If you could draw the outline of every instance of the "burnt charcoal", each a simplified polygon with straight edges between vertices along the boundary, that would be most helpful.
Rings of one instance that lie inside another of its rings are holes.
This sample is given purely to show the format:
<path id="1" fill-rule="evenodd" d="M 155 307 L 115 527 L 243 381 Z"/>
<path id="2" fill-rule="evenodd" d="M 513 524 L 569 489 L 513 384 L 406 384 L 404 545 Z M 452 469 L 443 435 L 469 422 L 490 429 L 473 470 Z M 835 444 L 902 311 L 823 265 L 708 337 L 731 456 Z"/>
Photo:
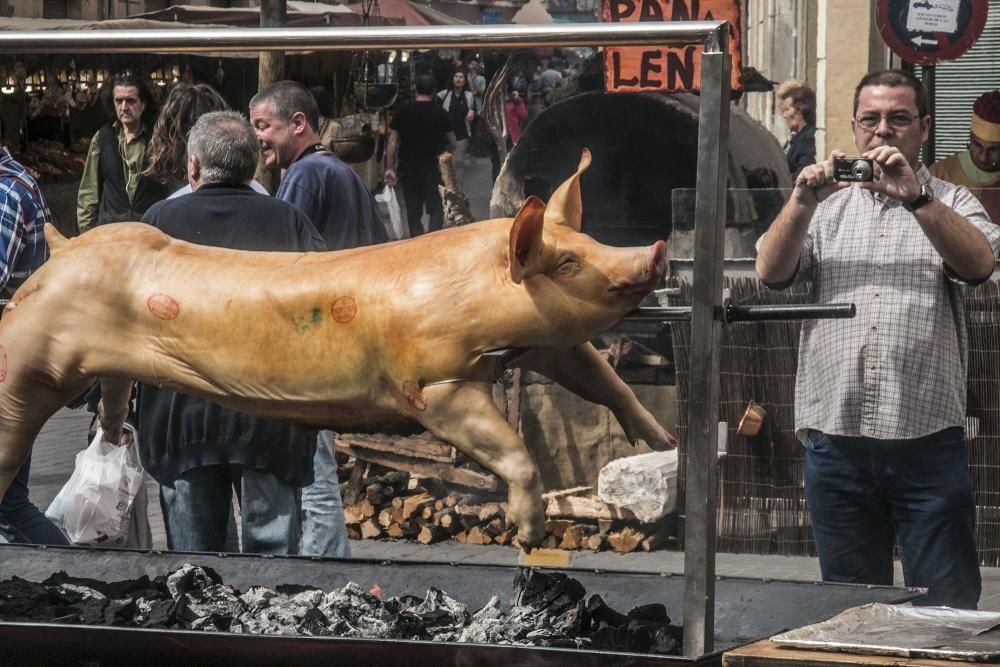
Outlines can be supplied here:
<path id="1" fill-rule="evenodd" d="M 666 608 L 663 604 L 657 603 L 653 603 L 633 608 L 628 613 L 628 618 L 637 620 L 646 623 L 666 625 L 670 624 L 670 619 L 666 612 Z"/>
<path id="2" fill-rule="evenodd" d="M 553 615 L 559 615 L 575 606 L 586 594 L 582 584 L 562 573 L 544 571 L 531 568 L 519 568 L 515 576 L 514 589 L 511 601 L 511 607 L 526 606 Z"/>
<path id="3" fill-rule="evenodd" d="M 407 594 L 399 597 L 392 597 L 382 602 L 383 608 L 390 614 L 397 614 L 405 610 L 411 609 L 420 605 L 424 600 L 416 596 Z"/>
<path id="4" fill-rule="evenodd" d="M 122 599 L 138 595 L 145 595 L 146 591 L 153 590 L 165 591 L 162 586 L 157 587 L 145 574 L 136 579 L 131 579 L 109 582 L 93 579 L 69 576 L 66 572 L 60 571 L 42 582 L 42 585 L 53 587 L 63 584 L 69 584 L 86 587 L 95 590 L 112 599 Z"/>
<path id="5" fill-rule="evenodd" d="M 253 586 L 240 596 L 241 601 L 248 612 L 252 613 L 256 613 L 262 609 L 266 608 L 270 600 L 278 595 L 274 590 L 259 586 Z"/>
<path id="6" fill-rule="evenodd" d="M 176 601 L 175 614 L 179 620 L 188 623 L 191 629 L 198 629 L 210 621 L 217 629 L 227 631 L 233 620 L 245 611 L 243 604 L 232 588 L 223 584 L 216 584 L 200 589 L 195 588 L 179 596 Z"/>
<path id="7" fill-rule="evenodd" d="M 50 597 L 49 590 L 43 585 L 16 577 L 0 582 L 0 617 L 6 620 L 23 622 L 27 621 L 46 620 L 53 617 L 53 606 L 57 611 L 58 616 L 65 616 L 69 613 L 75 613 L 74 609 L 67 605 L 54 604 Z"/>
<path id="8" fill-rule="evenodd" d="M 575 606 L 552 620 L 552 627 L 558 632 L 565 636 L 572 637 L 582 634 L 584 631 L 584 625 L 589 625 L 589 620 L 587 616 L 587 606 L 581 599 Z"/>
<path id="9" fill-rule="evenodd" d="M 297 594 L 305 592 L 316 591 L 322 595 L 325 593 L 320 589 L 312 586 L 293 584 L 281 584 L 275 587 L 275 592 L 290 596 L 294 596 Z"/>
<path id="10" fill-rule="evenodd" d="M 291 595 L 283 594 L 261 587 L 253 587 L 239 598 L 247 611 L 239 616 L 230 631 L 257 634 L 269 633 L 274 634 L 320 636 L 331 634 L 330 620 L 317 606 L 325 600 L 323 592 L 317 589 L 296 589 L 302 591 Z"/>
<path id="11" fill-rule="evenodd" d="M 123 599 L 110 599 L 104 609 L 104 615 L 103 624 L 111 626 L 128 626 L 133 625 L 133 619 L 138 610 L 136 600 L 132 598 L 127 598 Z"/>
<path id="12" fill-rule="evenodd" d="M 672 654 L 679 653 L 682 646 L 682 631 L 680 635 L 676 632 L 677 626 L 657 627 L 653 632 L 653 644 L 650 649 L 650 653 L 663 654 Z"/>
<path id="13" fill-rule="evenodd" d="M 156 628 L 171 627 L 173 623 L 175 603 L 169 599 L 151 599 L 143 598 L 136 601 L 137 612 L 132 621 L 141 628 Z"/>
<path id="14" fill-rule="evenodd" d="M 166 588 L 172 598 L 176 601 L 184 594 L 196 590 L 201 590 L 221 583 L 222 579 L 215 571 L 210 568 L 203 567 L 186 564 L 166 578 Z"/>
<path id="15" fill-rule="evenodd" d="M 424 601 L 419 605 L 408 612 L 420 617 L 423 621 L 426 634 L 438 641 L 448 641 L 460 634 L 462 629 L 472 617 L 465 606 L 438 589 L 432 588 L 427 591 Z"/>
<path id="16" fill-rule="evenodd" d="M 88 586 L 66 583 L 55 587 L 52 593 L 59 601 L 75 608 L 80 613 L 78 622 L 87 625 L 99 625 L 104 623 L 104 610 L 110 600 L 102 593 Z"/>
<path id="17" fill-rule="evenodd" d="M 588 613 L 592 620 L 597 623 L 605 623 L 611 626 L 616 627 L 627 625 L 630 619 L 629 617 L 616 611 L 608 606 L 600 595 L 594 594 L 589 600 L 587 606 Z"/>
<path id="18" fill-rule="evenodd" d="M 473 615 L 469 623 L 462 631 L 456 641 L 460 642 L 483 643 L 506 643 L 507 618 L 502 609 L 500 599 L 494 595 L 487 604 Z"/>
<path id="19" fill-rule="evenodd" d="M 679 653 L 683 629 L 670 624 L 664 605 L 643 605 L 624 615 L 610 608 L 598 594 L 586 600 L 582 584 L 564 574 L 528 569 L 517 570 L 509 613 L 496 596 L 473 615 L 465 605 L 436 588 L 429 589 L 423 599 L 410 595 L 382 600 L 352 582 L 329 594 L 311 586 L 283 585 L 276 590 L 253 586 L 241 595 L 210 569 L 187 564 L 169 575 L 107 583 L 55 574 L 43 585 L 15 578 L 0 582 L 0 620 L 87 623 L 149 628 L 181 627 L 204 631 L 391 639 L 411 639 L 620 650 L 634 652 Z"/>

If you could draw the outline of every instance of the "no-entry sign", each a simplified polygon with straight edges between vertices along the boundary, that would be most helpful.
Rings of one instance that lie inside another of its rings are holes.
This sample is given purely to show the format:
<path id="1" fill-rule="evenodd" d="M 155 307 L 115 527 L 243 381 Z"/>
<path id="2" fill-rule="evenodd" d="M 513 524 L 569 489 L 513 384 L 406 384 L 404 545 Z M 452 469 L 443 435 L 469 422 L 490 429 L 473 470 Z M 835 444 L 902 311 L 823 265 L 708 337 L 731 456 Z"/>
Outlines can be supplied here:
<path id="1" fill-rule="evenodd" d="M 878 0 L 876 20 L 879 33 L 891 50 L 906 61 L 916 64 L 930 65 L 942 60 L 953 60 L 965 53 L 980 37 L 986 22 L 988 7 L 986 0 Z"/>

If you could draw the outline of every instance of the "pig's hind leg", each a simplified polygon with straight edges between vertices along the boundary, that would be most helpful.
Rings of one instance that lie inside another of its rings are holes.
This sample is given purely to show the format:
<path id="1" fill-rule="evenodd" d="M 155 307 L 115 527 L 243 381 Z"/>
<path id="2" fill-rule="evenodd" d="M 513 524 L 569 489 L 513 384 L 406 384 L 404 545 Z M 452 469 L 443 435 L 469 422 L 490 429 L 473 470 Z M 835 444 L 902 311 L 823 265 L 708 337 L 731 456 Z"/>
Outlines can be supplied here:
<path id="1" fill-rule="evenodd" d="M 509 515 L 518 526 L 518 539 L 523 548 L 537 546 L 544 536 L 544 514 L 541 495 L 542 489 L 538 470 L 524 443 L 498 411 L 492 399 L 492 387 L 489 383 L 471 382 L 458 382 L 427 386 L 424 390 L 426 408 L 416 417 L 436 436 L 448 442 L 499 477 L 508 484 Z"/>

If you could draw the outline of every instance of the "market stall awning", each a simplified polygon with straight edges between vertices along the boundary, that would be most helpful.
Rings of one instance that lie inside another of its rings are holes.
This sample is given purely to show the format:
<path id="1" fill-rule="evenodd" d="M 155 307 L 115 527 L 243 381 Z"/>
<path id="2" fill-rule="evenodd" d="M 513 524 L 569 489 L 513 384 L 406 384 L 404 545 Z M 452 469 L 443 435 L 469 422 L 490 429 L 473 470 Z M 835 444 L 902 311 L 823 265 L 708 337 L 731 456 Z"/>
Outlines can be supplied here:
<path id="1" fill-rule="evenodd" d="M 383 17 L 403 20 L 407 26 L 441 25 L 454 25 L 465 24 L 465 22 L 429 6 L 409 0 L 378 0 L 379 14 Z M 352 11 L 361 12 L 363 2 L 348 5 Z"/>
<path id="2" fill-rule="evenodd" d="M 135 15 L 136 18 L 148 19 L 167 22 L 176 21 L 203 26 L 207 23 L 244 27 L 255 27 L 260 25 L 259 7 L 241 8 L 225 8 L 190 5 L 176 5 L 160 10 Z M 352 26 L 359 26 L 364 23 L 361 13 L 343 5 L 307 2 L 291 0 L 287 4 L 287 27 Z M 389 19 L 384 16 L 380 19 L 372 19 L 371 24 L 398 25 L 403 23 L 398 19 Z"/>

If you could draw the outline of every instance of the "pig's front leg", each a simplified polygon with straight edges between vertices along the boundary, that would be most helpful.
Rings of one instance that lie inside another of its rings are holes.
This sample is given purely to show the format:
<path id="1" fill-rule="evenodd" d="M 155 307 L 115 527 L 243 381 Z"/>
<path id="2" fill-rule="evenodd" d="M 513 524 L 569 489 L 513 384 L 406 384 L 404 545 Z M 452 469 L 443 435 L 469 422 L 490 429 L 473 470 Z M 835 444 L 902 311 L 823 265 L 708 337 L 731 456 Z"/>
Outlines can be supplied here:
<path id="1" fill-rule="evenodd" d="M 101 385 L 101 398 L 98 408 L 99 421 L 106 442 L 118 444 L 121 439 L 122 429 L 129 412 L 129 404 L 133 383 L 130 379 L 104 377 L 100 379 Z"/>
<path id="2" fill-rule="evenodd" d="M 668 450 L 677 447 L 677 441 L 640 403 L 634 393 L 590 342 L 578 346 L 566 348 L 535 348 L 517 363 L 523 367 L 541 373 L 584 399 L 611 409 L 632 445 L 640 438 L 653 450 Z"/>
<path id="3" fill-rule="evenodd" d="M 509 514 L 518 527 L 518 539 L 524 549 L 538 545 L 544 537 L 544 513 L 541 495 L 542 490 L 539 472 L 524 443 L 498 411 L 492 400 L 492 384 L 476 382 L 457 382 L 426 386 L 423 391 L 427 406 L 419 413 L 418 418 L 434 435 L 451 444 L 508 483 Z"/>

